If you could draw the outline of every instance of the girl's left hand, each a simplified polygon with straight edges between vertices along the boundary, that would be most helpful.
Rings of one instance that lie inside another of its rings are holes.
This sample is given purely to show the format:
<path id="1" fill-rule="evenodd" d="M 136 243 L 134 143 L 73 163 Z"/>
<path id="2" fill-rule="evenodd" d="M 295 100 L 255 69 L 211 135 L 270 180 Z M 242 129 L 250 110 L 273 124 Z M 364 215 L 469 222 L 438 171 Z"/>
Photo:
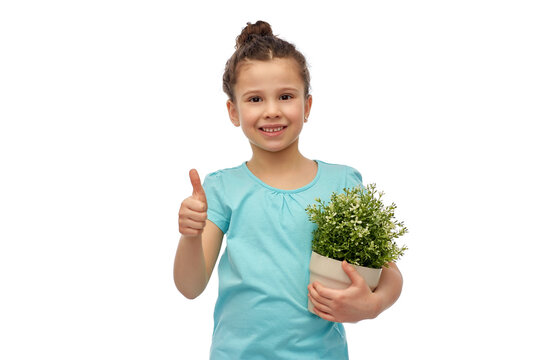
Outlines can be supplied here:
<path id="1" fill-rule="evenodd" d="M 324 286 L 317 282 L 312 283 L 308 287 L 308 295 L 314 306 L 314 312 L 320 317 L 326 320 L 334 322 L 350 322 L 354 323 L 362 320 L 376 318 L 382 311 L 381 300 L 378 294 L 372 292 L 362 277 L 357 272 L 353 266 L 344 261 L 341 266 L 352 282 L 348 288 L 341 290 L 332 289 Z"/>

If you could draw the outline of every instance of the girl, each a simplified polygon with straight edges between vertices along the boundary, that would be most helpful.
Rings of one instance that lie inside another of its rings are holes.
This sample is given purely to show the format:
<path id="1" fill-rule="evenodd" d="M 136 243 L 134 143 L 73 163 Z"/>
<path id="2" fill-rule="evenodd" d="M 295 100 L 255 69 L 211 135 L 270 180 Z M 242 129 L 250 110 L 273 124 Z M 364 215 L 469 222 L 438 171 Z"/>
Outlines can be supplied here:
<path id="1" fill-rule="evenodd" d="M 308 284 L 313 225 L 308 219 L 305 209 L 317 197 L 327 201 L 332 192 L 360 184 L 362 176 L 353 168 L 308 159 L 300 153 L 298 144 L 303 125 L 307 122 L 313 100 L 309 92 L 310 78 L 305 58 L 293 45 L 274 36 L 268 23 L 259 21 L 245 27 L 237 39 L 235 52 L 227 62 L 223 80 L 223 89 L 228 96 L 227 109 L 231 122 L 242 130 L 249 141 L 252 151 L 251 159 L 237 167 L 221 170 L 208 175 L 202 185 L 195 169 L 189 173 L 193 189 L 192 195 L 183 201 L 179 211 L 179 229 L 181 236 L 174 264 L 174 279 L 179 292 L 193 300 L 205 289 L 217 261 L 224 234 L 227 234 L 227 246 L 219 264 L 219 294 L 215 309 L 211 359 L 310 359 L 349 359 L 343 323 L 374 318 L 398 299 L 402 285 L 401 275 L 394 263 L 383 269 L 379 287 L 372 293 L 363 280 L 348 263 L 343 262 L 343 269 L 353 282 L 346 290 L 329 289 L 318 283 Z M 313 302 L 317 316 L 307 311 L 308 296 Z"/>

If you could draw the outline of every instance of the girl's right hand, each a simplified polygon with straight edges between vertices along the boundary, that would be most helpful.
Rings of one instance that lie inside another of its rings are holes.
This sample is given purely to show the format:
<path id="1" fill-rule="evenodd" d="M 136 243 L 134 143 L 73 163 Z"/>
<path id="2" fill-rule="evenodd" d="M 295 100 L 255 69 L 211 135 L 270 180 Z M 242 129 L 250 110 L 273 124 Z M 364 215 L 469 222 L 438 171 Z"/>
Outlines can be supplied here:
<path id="1" fill-rule="evenodd" d="M 193 168 L 189 173 L 190 179 L 193 187 L 193 191 L 192 195 L 184 200 L 181 205 L 178 216 L 179 232 L 185 237 L 191 237 L 193 238 L 200 237 L 206 224 L 207 216 L 207 200 L 198 172 Z"/>

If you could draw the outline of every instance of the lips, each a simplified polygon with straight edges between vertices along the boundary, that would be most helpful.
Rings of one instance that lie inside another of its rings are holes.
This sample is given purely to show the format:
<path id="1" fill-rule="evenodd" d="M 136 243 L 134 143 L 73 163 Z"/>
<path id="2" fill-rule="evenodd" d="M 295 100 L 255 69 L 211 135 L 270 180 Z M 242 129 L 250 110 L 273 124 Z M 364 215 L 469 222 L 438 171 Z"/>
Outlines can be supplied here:
<path id="1" fill-rule="evenodd" d="M 260 131 L 265 135 L 270 136 L 276 136 L 282 134 L 287 127 L 282 125 L 272 125 L 268 126 L 260 127 L 259 130 Z"/>
<path id="2" fill-rule="evenodd" d="M 280 127 L 270 128 L 265 127 L 261 128 L 262 131 L 271 133 L 274 132 L 280 131 L 285 127 L 281 126 Z"/>

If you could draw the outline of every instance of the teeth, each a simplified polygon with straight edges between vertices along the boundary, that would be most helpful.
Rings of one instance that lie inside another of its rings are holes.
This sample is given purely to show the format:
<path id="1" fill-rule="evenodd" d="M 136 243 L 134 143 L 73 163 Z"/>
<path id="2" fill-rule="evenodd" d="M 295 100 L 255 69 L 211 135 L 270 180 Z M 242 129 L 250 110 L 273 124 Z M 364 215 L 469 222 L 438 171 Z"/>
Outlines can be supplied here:
<path id="1" fill-rule="evenodd" d="M 276 128 L 263 128 L 261 129 L 265 132 L 275 132 L 279 131 L 283 129 L 283 127 L 280 127 Z"/>

